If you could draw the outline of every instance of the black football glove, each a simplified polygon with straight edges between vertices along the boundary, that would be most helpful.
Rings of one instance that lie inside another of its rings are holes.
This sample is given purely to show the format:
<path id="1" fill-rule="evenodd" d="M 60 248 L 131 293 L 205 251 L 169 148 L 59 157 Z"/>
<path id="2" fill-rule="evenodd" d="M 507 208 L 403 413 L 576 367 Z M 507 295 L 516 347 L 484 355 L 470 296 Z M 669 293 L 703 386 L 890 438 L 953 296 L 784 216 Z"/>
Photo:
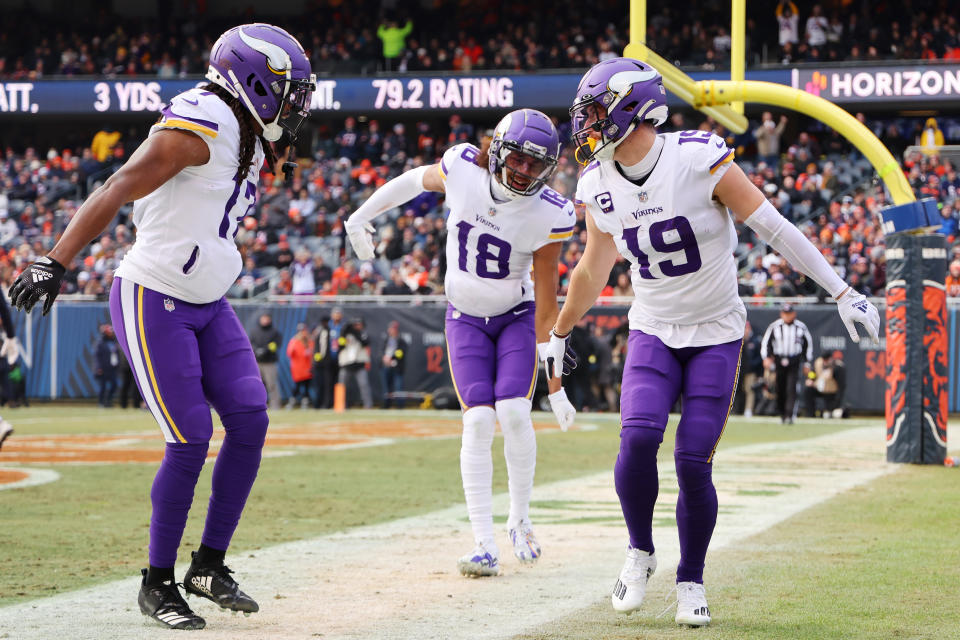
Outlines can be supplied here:
<path id="1" fill-rule="evenodd" d="M 43 257 L 30 265 L 21 273 L 10 287 L 9 294 L 13 307 L 29 313 L 41 298 L 46 297 L 43 307 L 43 316 L 48 314 L 59 291 L 65 272 L 65 267 L 55 260 L 48 257 Z"/>

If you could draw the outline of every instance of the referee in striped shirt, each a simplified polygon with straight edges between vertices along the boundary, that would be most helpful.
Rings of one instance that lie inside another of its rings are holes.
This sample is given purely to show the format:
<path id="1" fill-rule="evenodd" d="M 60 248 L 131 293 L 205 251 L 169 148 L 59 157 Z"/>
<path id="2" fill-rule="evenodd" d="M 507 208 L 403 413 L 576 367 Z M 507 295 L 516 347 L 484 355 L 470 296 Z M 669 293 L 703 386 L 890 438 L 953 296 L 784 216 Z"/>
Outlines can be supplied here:
<path id="1" fill-rule="evenodd" d="M 781 417 L 781 423 L 792 424 L 795 416 L 797 395 L 801 366 L 813 360 L 813 342 L 810 332 L 804 323 L 796 319 L 796 311 L 790 303 L 784 303 L 781 307 L 780 318 L 769 325 L 763 337 L 761 345 L 761 354 L 768 369 L 775 364 L 776 372 L 776 404 Z"/>

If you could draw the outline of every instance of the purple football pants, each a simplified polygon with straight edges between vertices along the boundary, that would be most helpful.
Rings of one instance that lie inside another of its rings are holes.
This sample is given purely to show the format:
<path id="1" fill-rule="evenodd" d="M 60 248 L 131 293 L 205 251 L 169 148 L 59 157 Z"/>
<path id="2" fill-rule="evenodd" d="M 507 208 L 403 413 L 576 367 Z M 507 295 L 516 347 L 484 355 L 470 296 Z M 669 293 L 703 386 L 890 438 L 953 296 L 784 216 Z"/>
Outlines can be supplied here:
<path id="1" fill-rule="evenodd" d="M 524 302 L 504 314 L 487 318 L 465 315 L 448 305 L 445 327 L 451 376 L 463 410 L 482 405 L 494 406 L 495 401 L 513 398 L 532 398 L 538 369 L 535 324 L 535 302 Z"/>
<path id="2" fill-rule="evenodd" d="M 706 552 L 716 523 L 718 506 L 716 493 L 712 480 L 712 458 L 728 418 L 737 379 L 742 340 L 716 345 L 675 349 L 666 346 L 659 338 L 631 329 L 622 385 L 621 410 L 621 445 L 615 468 L 615 484 L 628 530 L 632 547 L 653 553 L 652 522 L 658 490 L 657 454 L 671 409 L 678 398 L 682 399 L 681 419 L 677 428 L 674 454 L 679 490 L 676 512 L 681 554 L 676 581 L 701 582 Z"/>
<path id="3" fill-rule="evenodd" d="M 110 296 L 111 319 L 120 345 L 128 359 L 144 399 L 161 428 L 167 443 L 163 459 L 151 489 L 152 508 L 149 554 L 150 564 L 157 567 L 173 567 L 213 429 L 210 405 L 218 412 L 226 433 L 214 467 L 211 492 L 202 543 L 219 551 L 227 549 L 258 471 L 267 428 L 266 394 L 250 343 L 236 315 L 225 299 L 206 304 L 192 304 L 116 277 Z"/>

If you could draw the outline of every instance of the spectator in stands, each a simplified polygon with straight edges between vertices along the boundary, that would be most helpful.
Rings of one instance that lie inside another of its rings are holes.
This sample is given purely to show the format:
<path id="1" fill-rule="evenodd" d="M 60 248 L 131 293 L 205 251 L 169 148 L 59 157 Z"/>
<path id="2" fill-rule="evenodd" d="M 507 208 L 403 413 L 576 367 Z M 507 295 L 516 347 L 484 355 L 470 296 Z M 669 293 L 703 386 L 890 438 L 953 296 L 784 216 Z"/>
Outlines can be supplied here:
<path id="1" fill-rule="evenodd" d="M 943 133 L 939 128 L 936 118 L 930 117 L 926 122 L 923 129 L 917 139 L 916 144 L 921 147 L 924 153 L 929 154 L 935 153 L 937 149 L 945 144 Z"/>
<path id="2" fill-rule="evenodd" d="M 99 384 L 98 401 L 99 406 L 105 408 L 111 408 L 113 396 L 116 389 L 116 379 L 120 361 L 119 348 L 111 324 L 105 324 L 100 327 L 101 336 L 96 346 L 96 364 L 95 377 Z"/>
<path id="3" fill-rule="evenodd" d="M 810 17 L 807 19 L 805 33 L 807 43 L 810 47 L 815 48 L 823 47 L 827 42 L 827 35 L 829 28 L 829 22 L 826 17 L 822 15 L 822 8 L 819 4 L 813 6 Z"/>
<path id="4" fill-rule="evenodd" d="M 355 317 L 349 325 L 344 328 L 340 337 L 340 349 L 338 354 L 339 366 L 339 383 L 345 385 L 349 399 L 350 382 L 355 381 L 359 391 L 363 407 L 368 409 L 373 406 L 371 389 L 368 372 L 371 366 L 370 349 L 370 341 L 365 329 L 363 318 Z"/>
<path id="5" fill-rule="evenodd" d="M 799 16 L 797 6 L 790 0 L 779 0 L 775 13 L 779 31 L 778 42 L 781 48 L 796 46 L 799 41 Z"/>
<path id="6" fill-rule="evenodd" d="M 314 265 L 309 250 L 304 247 L 300 247 L 296 253 L 296 258 L 290 268 L 292 280 L 292 293 L 295 295 L 313 295 L 317 289 L 314 276 Z"/>
<path id="7" fill-rule="evenodd" d="M 754 137 L 756 137 L 759 160 L 774 168 L 779 167 L 780 141 L 788 121 L 786 115 L 781 115 L 779 124 L 775 123 L 771 112 L 765 111 L 762 115 L 762 120 L 760 126 L 754 130 Z"/>
<path id="8" fill-rule="evenodd" d="M 395 69 L 397 64 L 398 59 L 405 48 L 407 36 L 412 32 L 413 25 L 409 18 L 403 27 L 399 27 L 395 20 L 389 20 L 378 27 L 377 36 L 382 42 L 382 54 L 384 66 L 383 68 L 388 71 Z"/>
<path id="9" fill-rule="evenodd" d="M 352 162 L 358 159 L 362 148 L 360 144 L 360 135 L 356 127 L 356 119 L 352 116 L 345 118 L 344 128 L 336 137 L 335 142 L 337 146 L 338 157 L 345 158 Z"/>
<path id="10" fill-rule="evenodd" d="M 390 321 L 383 341 L 384 345 L 383 350 L 381 371 L 384 395 L 384 409 L 393 406 L 400 408 L 404 408 L 404 399 L 393 399 L 392 394 L 404 391 L 403 380 L 408 347 L 407 343 L 400 333 L 398 321 Z"/>
<path id="11" fill-rule="evenodd" d="M 277 366 L 279 350 L 282 339 L 280 332 L 273 326 L 271 314 L 265 313 L 260 316 L 257 324 L 250 333 L 250 339 L 263 383 L 267 392 L 269 407 L 277 410 L 281 405 Z"/>
<path id="12" fill-rule="evenodd" d="M 313 351 L 313 342 L 305 323 L 298 323 L 297 328 L 297 333 L 288 343 L 286 351 L 290 364 L 290 374 L 294 384 L 294 388 L 286 407 L 291 410 L 299 402 L 301 408 L 307 408 L 310 398 L 310 389 L 312 377 Z"/>
<path id="13" fill-rule="evenodd" d="M 952 244 L 955 239 L 960 228 L 960 222 L 954 214 L 952 206 L 948 205 L 943 205 L 940 210 L 942 223 L 938 233 L 947 237 L 948 244 Z M 929 178 L 936 178 L 932 174 Z"/>
<path id="14" fill-rule="evenodd" d="M 960 259 L 955 259 L 950 262 L 948 273 L 945 283 L 946 289 L 946 293 L 948 297 L 960 297 Z"/>

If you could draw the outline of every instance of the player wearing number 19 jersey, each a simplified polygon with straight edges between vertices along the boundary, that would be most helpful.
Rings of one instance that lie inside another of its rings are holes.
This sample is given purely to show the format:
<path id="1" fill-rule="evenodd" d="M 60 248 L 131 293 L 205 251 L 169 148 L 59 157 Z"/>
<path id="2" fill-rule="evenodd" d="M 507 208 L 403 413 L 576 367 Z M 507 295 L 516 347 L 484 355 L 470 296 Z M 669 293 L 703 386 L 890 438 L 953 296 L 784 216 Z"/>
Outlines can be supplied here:
<path id="1" fill-rule="evenodd" d="M 509 480 L 510 508 L 507 527 L 515 555 L 523 562 L 536 561 L 541 551 L 531 528 L 528 513 L 536 460 L 536 443 L 530 413 L 537 372 L 538 335 L 544 343 L 557 313 L 558 262 L 562 241 L 572 236 L 575 221 L 572 203 L 544 185 L 556 167 L 560 149 L 559 135 L 549 118 L 536 110 L 524 109 L 508 113 L 497 126 L 488 151 L 463 143 L 448 149 L 438 164 L 410 171 L 380 188 L 348 221 L 347 230 L 358 256 L 367 260 L 374 256 L 367 223 L 383 211 L 402 204 L 424 190 L 445 191 L 448 213 L 445 288 L 449 301 L 445 325 L 451 373 L 463 411 L 461 470 L 468 511 L 476 543 L 475 549 L 460 559 L 458 568 L 466 576 L 496 575 L 499 571 L 499 554 L 493 533 L 491 448 L 497 421 L 501 424 Z M 563 429 L 573 422 L 574 411 L 557 381 L 549 401 Z"/>
<path id="2" fill-rule="evenodd" d="M 46 294 L 45 313 L 56 297 L 64 268 L 82 248 L 102 231 L 122 204 L 133 199 L 137 241 L 119 267 L 110 296 L 111 320 L 147 405 L 158 422 L 168 444 L 153 484 L 148 569 L 144 569 L 138 601 L 142 612 L 164 626 L 180 629 L 202 628 L 206 622 L 190 610 L 177 588 L 173 569 L 199 474 L 206 460 L 212 429 L 210 405 L 217 411 L 226 432 L 212 474 L 212 491 L 200 546 L 183 580 L 184 589 L 228 609 L 250 613 L 258 610 L 257 602 L 242 592 L 222 562 L 258 471 L 268 422 L 265 391 L 246 332 L 224 296 L 242 267 L 234 241 L 237 225 L 253 204 L 265 154 L 274 165 L 270 145 L 286 131 L 292 140 L 308 112 L 315 80 L 303 48 L 289 33 L 267 24 L 248 24 L 228 30 L 212 47 L 207 86 L 176 95 L 130 160 L 84 203 L 49 256 L 28 267 L 12 287 L 13 303 L 28 310 Z"/>
<path id="3" fill-rule="evenodd" d="M 624 57 L 598 63 L 583 76 L 571 112 L 577 155 L 585 164 L 576 194 L 586 211 L 588 238 L 584 255 L 573 271 L 567 297 L 545 352 L 548 357 L 559 358 L 565 347 L 566 335 L 601 292 L 618 253 L 630 261 L 635 298 L 629 314 L 630 337 L 622 384 L 620 450 L 615 467 L 615 483 L 629 534 L 628 557 L 611 594 L 615 610 L 628 613 L 640 607 L 648 578 L 656 569 L 651 523 L 658 492 L 657 455 L 671 407 L 682 397 L 682 414 L 677 430 L 674 454 L 679 490 L 676 512 L 681 555 L 677 573 L 677 623 L 700 626 L 711 622 L 702 580 L 705 556 L 717 518 L 717 498 L 712 479 L 713 456 L 726 422 L 734 390 L 745 323 L 745 310 L 737 294 L 737 276 L 733 255 L 736 240 L 733 219 L 743 221 L 801 271 L 813 278 L 838 300 L 838 308 L 854 342 L 858 339 L 854 321 L 862 323 L 875 340 L 880 320 L 876 309 L 862 296 L 850 290 L 807 239 L 778 213 L 733 161 L 733 153 L 718 136 L 698 130 L 658 135 L 655 128 L 667 119 L 666 97 L 660 74 L 650 66 Z"/>

